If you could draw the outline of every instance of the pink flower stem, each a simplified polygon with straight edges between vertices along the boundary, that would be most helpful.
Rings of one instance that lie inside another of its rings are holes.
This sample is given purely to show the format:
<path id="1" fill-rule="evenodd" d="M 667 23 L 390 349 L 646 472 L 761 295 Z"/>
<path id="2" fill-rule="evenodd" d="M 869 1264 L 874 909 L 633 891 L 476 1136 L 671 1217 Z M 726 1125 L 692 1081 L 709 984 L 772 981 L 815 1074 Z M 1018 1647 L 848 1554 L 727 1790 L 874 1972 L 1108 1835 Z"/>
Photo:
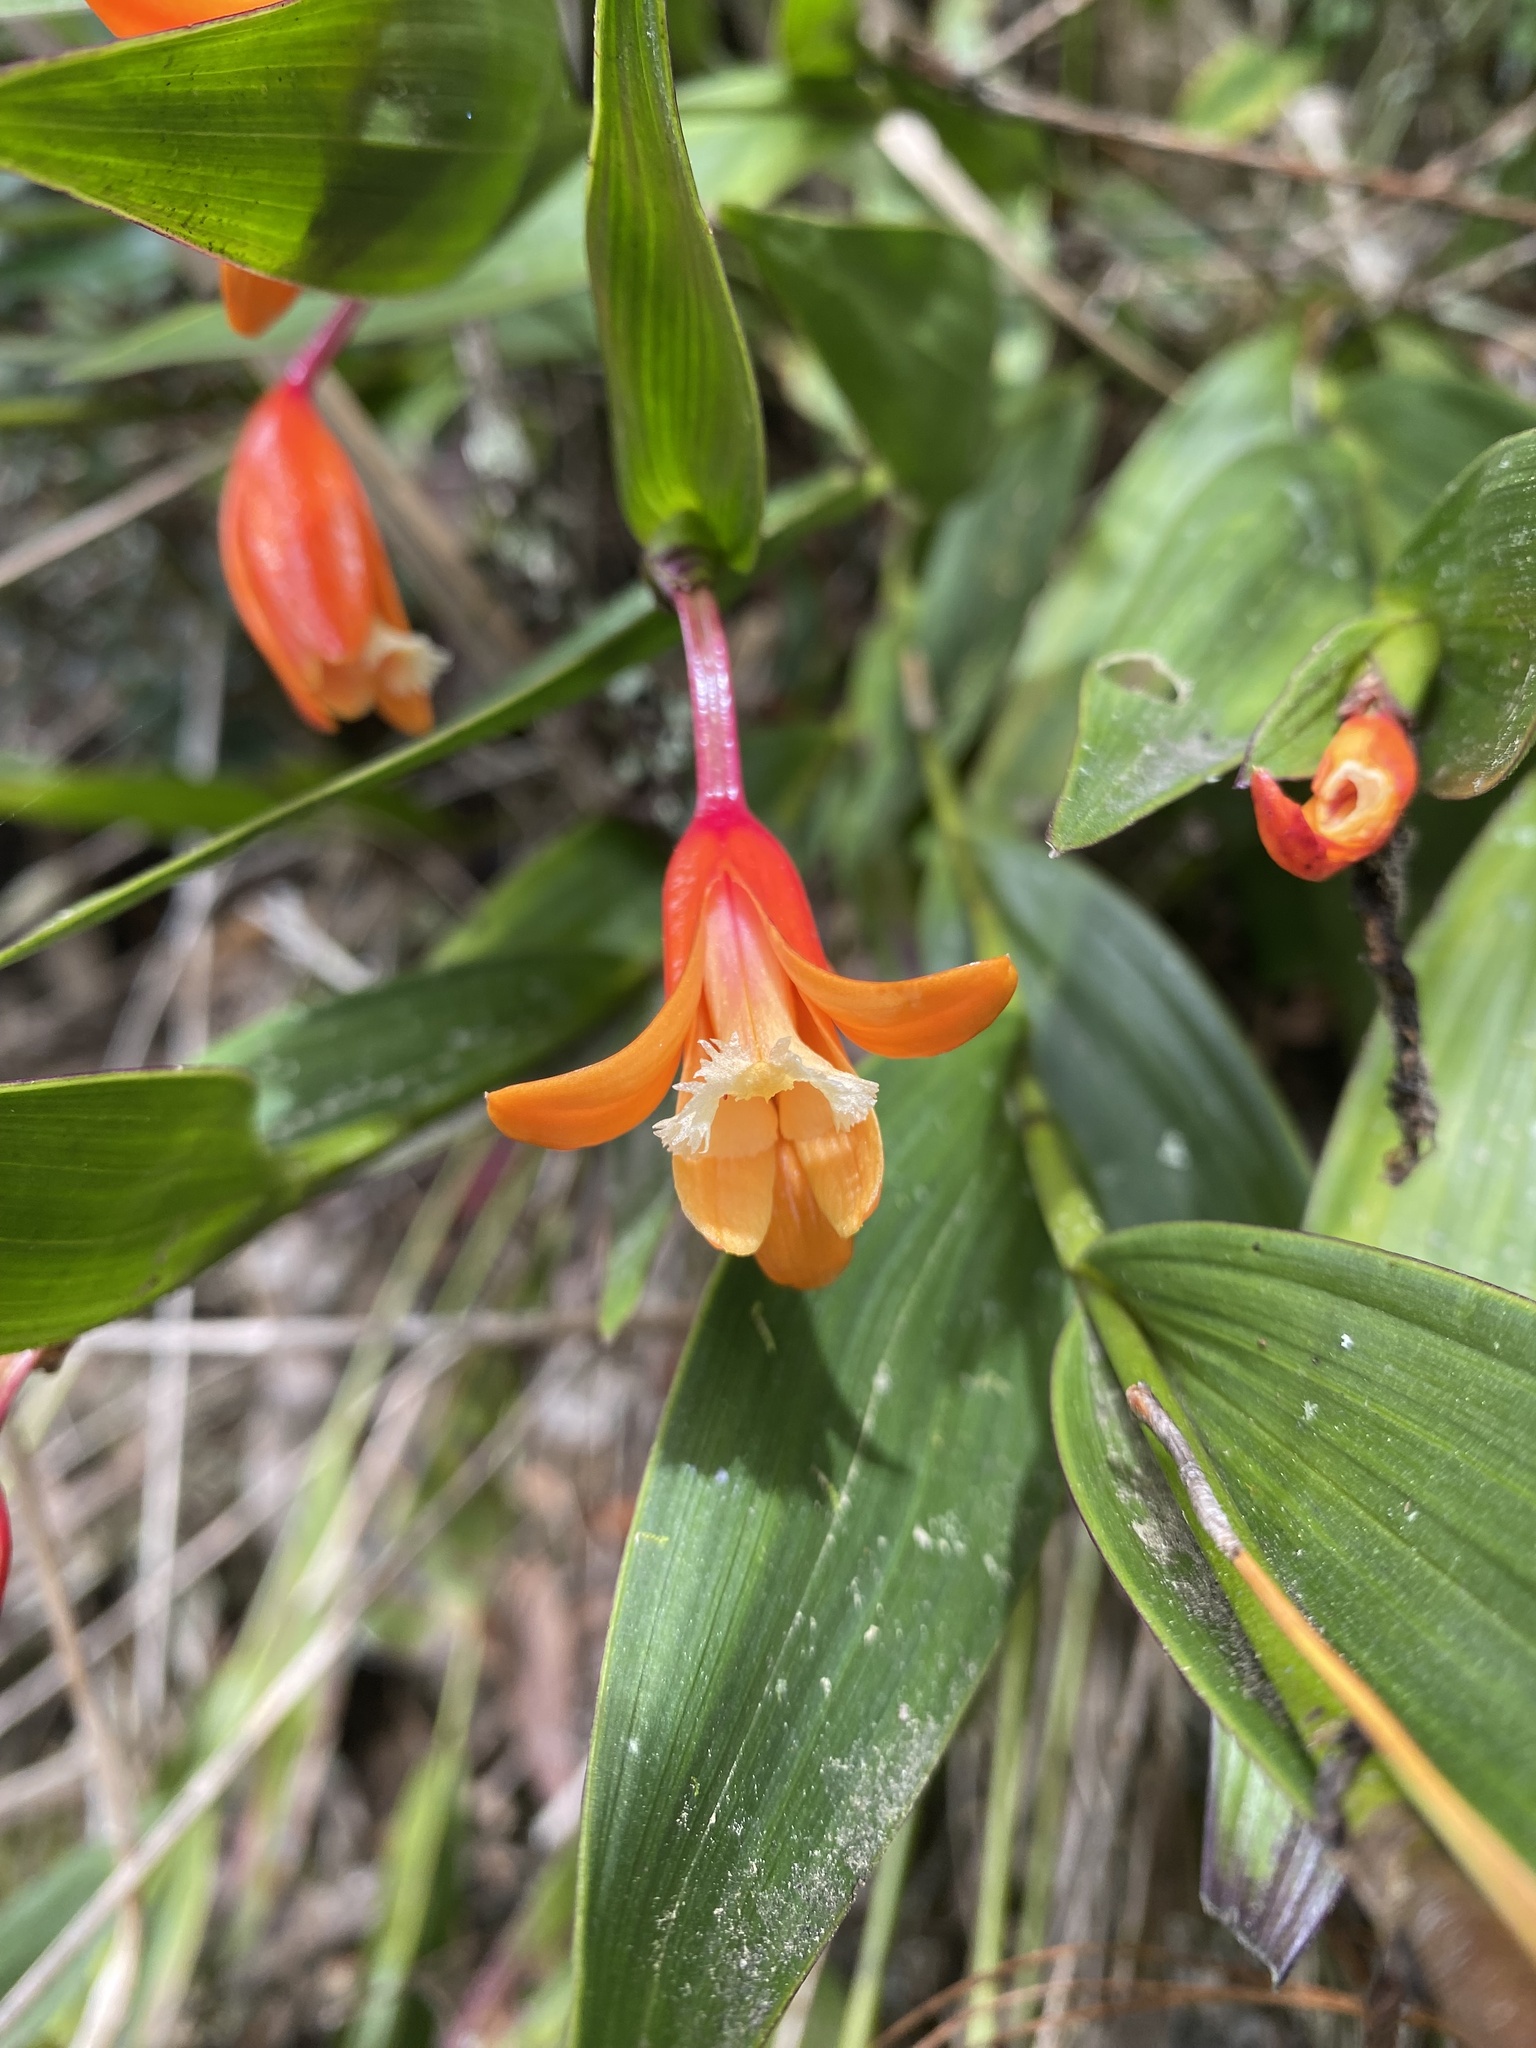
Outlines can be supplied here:
<path id="1" fill-rule="evenodd" d="M 342 301 L 316 333 L 293 357 L 284 371 L 282 381 L 284 385 L 307 396 L 320 376 L 329 368 L 348 341 L 366 309 L 366 302 L 352 297 Z"/>
<path id="2" fill-rule="evenodd" d="M 744 799 L 740 754 L 728 644 L 714 593 L 706 584 L 691 584 L 685 577 L 658 576 L 679 617 L 690 687 L 696 771 L 696 814 L 743 807 Z"/>

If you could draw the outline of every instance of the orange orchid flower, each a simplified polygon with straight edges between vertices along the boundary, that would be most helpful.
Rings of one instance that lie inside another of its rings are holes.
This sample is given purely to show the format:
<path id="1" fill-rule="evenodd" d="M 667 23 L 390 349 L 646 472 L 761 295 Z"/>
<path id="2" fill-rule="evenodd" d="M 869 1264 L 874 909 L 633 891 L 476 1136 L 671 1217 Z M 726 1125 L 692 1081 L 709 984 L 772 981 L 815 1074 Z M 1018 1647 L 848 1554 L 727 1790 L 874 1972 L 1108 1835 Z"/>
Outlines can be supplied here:
<path id="1" fill-rule="evenodd" d="M 324 733 L 373 711 L 402 733 L 422 734 L 434 723 L 430 690 L 449 658 L 427 638 L 411 630 L 368 500 L 347 455 L 322 421 L 309 394 L 308 376 L 326 351 L 317 345 L 254 407 L 235 449 L 220 504 L 219 543 L 225 578 L 240 618 L 303 718 Z"/>
<path id="2" fill-rule="evenodd" d="M 271 0 L 88 0 L 92 10 L 114 36 L 124 39 L 192 26 L 252 11 Z M 265 332 L 297 298 L 300 288 L 221 260 L 220 267 L 221 296 L 231 329 L 251 339 Z"/>
<path id="3" fill-rule="evenodd" d="M 675 1113 L 654 1126 L 672 1156 L 675 1187 L 688 1220 L 721 1252 L 754 1256 L 770 1280 L 810 1290 L 834 1280 L 851 1258 L 853 1237 L 878 1204 L 884 1154 L 874 1108 L 878 1084 L 855 1073 L 839 1033 L 873 1053 L 900 1058 L 931 1056 L 964 1044 L 1000 1015 L 1017 983 L 1006 956 L 907 981 L 867 982 L 835 974 L 826 960 L 802 880 L 785 848 L 751 813 L 743 799 L 725 644 L 711 593 L 701 589 L 676 592 L 692 682 L 699 797 L 694 819 L 671 857 L 663 889 L 664 1004 L 655 1018 L 625 1049 L 586 1069 L 498 1090 L 486 1097 L 490 1117 L 506 1136 L 558 1150 L 600 1144 L 633 1128 L 660 1106 L 682 1063 Z"/>
<path id="4" fill-rule="evenodd" d="M 1372 710 L 1345 719 L 1326 748 L 1312 780 L 1310 798 L 1301 805 L 1285 795 L 1272 775 L 1259 767 L 1252 771 L 1251 789 L 1260 838 L 1270 857 L 1290 874 L 1318 882 L 1379 851 L 1391 837 L 1417 788 L 1418 766 L 1413 744 L 1399 719 L 1388 711 Z"/>

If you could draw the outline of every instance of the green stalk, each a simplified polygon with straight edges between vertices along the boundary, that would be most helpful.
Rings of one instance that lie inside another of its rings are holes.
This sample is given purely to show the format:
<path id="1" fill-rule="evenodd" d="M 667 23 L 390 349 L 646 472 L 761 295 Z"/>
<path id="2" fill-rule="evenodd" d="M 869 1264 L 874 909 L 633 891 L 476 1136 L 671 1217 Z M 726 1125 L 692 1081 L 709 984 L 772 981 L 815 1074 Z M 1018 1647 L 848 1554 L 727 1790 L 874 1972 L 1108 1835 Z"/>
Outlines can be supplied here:
<path id="1" fill-rule="evenodd" d="M 867 2048 L 876 2029 L 886 1966 L 891 1948 L 918 1816 L 915 1807 L 893 1837 L 871 1881 L 861 1939 L 835 2048 Z"/>
<path id="2" fill-rule="evenodd" d="M 966 2048 L 989 2048 L 998 2038 L 995 2002 L 999 1986 L 992 1976 L 1003 1962 L 1012 1854 L 1024 1755 L 1028 1698 L 1038 1615 L 1038 1584 L 1033 1580 L 1024 1590 L 1010 1618 L 999 1661 L 995 1723 L 982 1840 L 978 1892 L 968 1969 L 970 1976 L 988 1980 L 972 1985 L 965 2037 Z"/>
<path id="3" fill-rule="evenodd" d="M 1023 1902 L 1016 1929 L 1015 1954 L 1027 1954 L 1044 1946 L 1066 1808 L 1072 1743 L 1081 1697 L 1094 1616 L 1103 1577 L 1103 1561 L 1085 1526 L 1077 1522 L 1052 1667 L 1033 1806 Z"/>

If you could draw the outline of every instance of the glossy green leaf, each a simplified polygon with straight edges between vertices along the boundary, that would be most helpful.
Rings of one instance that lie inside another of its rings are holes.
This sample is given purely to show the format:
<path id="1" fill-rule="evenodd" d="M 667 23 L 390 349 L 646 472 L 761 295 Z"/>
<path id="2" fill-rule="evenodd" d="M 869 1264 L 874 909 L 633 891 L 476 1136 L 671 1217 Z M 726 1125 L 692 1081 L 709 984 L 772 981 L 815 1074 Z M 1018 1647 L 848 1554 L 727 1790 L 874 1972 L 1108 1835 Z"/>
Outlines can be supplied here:
<path id="1" fill-rule="evenodd" d="M 166 771 L 109 769 L 73 764 L 40 765 L 13 756 L 0 756 L 0 818 L 7 822 L 90 830 L 124 820 L 141 824 L 157 837 L 169 837 L 185 830 L 228 830 L 271 809 L 276 791 L 230 776 L 219 776 L 205 783 L 192 783 Z M 428 832 L 441 829 L 441 819 L 397 796 L 365 798 L 356 808 L 386 822 Z M 312 786 L 317 779 L 312 774 L 287 779 Z"/>
<path id="2" fill-rule="evenodd" d="M 265 273 L 361 293 L 408 291 L 437 283 L 462 267 L 498 227 L 522 182 L 551 99 L 566 90 L 553 0 L 293 0 L 293 4 L 169 35 L 136 39 L 10 69 L 0 76 L 0 165 Z"/>
<path id="3" fill-rule="evenodd" d="M 1426 703 L 1419 739 L 1424 784 L 1437 795 L 1466 797 L 1491 787 L 1513 771 L 1536 739 L 1536 669 L 1530 658 L 1536 619 L 1536 431 L 1501 441 L 1468 468 L 1444 494 L 1409 539 L 1386 579 L 1392 596 L 1428 615 L 1441 633 L 1442 659 L 1439 680 Z"/>
<path id="4" fill-rule="evenodd" d="M 711 232 L 698 197 L 676 106 L 662 0 L 597 0 L 594 127 L 587 209 L 587 251 L 606 374 L 612 443 L 620 502 L 632 531 L 645 548 L 694 547 L 734 567 L 748 568 L 756 552 L 767 474 L 762 422 L 754 374 Z"/>
<path id="5" fill-rule="evenodd" d="M 1527 779 L 1514 791 L 1465 857 L 1411 948 L 1419 985 L 1424 1045 L 1440 1116 L 1436 1147 L 1400 1187 L 1388 1185 L 1381 1165 L 1399 1137 L 1385 1101 L 1390 1052 L 1380 1019 L 1372 1026 L 1334 1120 L 1307 1211 L 1308 1228 L 1428 1260 L 1527 1295 L 1536 1295 L 1536 933 L 1536 780 Z"/>
<path id="6" fill-rule="evenodd" d="M 1005 924 L 1030 1020 L 1032 1061 L 1055 1111 L 1069 1134 L 1110 1226 L 1197 1217 L 1288 1224 L 1299 1218 L 1307 1184 L 1307 1161 L 1291 1120 L 1220 1000 L 1176 941 L 1128 896 L 1084 862 L 1050 859 L 1038 847 L 985 835 L 976 842 L 977 858 Z"/>
<path id="7" fill-rule="evenodd" d="M 1270 1778 L 1302 1813 L 1311 1810 L 1313 1771 L 1309 1760 L 1143 1432 L 1129 1413 L 1121 1386 L 1104 1359 L 1080 1312 L 1070 1320 L 1057 1347 L 1052 1376 L 1052 1421 L 1058 1452 L 1075 1503 L 1114 1575 L 1190 1685 L 1232 1737 L 1263 1759 Z"/>
<path id="8" fill-rule="evenodd" d="M 131 877 L 85 898 L 45 920 L 0 951 L 0 968 L 21 960 L 77 930 L 87 929 L 159 894 L 186 875 L 217 862 L 269 832 L 292 826 L 331 804 L 373 795 L 475 743 L 522 728 L 544 713 L 591 694 L 625 666 L 648 659 L 677 641 L 677 622 L 645 584 L 627 587 L 514 675 L 509 684 L 453 722 L 322 783 Z M 812 476 L 778 491 L 767 507 L 763 536 L 764 560 L 780 559 L 807 534 L 863 510 L 876 492 L 872 476 L 844 470 Z"/>
<path id="9" fill-rule="evenodd" d="M 749 249 L 769 288 L 821 356 L 878 452 L 900 483 L 931 505 L 948 502 L 973 482 L 987 454 L 991 419 L 990 363 L 999 314 L 989 261 L 975 243 L 947 229 L 924 225 L 855 222 L 730 208 L 723 221 Z"/>
<path id="10" fill-rule="evenodd" d="M 376 988 L 267 1018 L 221 1041 L 209 1057 L 249 1070 L 258 1085 L 257 1124 L 267 1144 L 296 1151 L 306 1173 L 322 1177 L 387 1145 L 480 1092 L 516 1078 L 604 1019 L 645 980 L 647 969 L 622 956 L 564 947 L 554 951 L 483 960 L 396 978 Z"/>
<path id="11" fill-rule="evenodd" d="M 247 1076 L 226 1072 L 105 1075 L 0 1086 L 0 1262 L 6 1281 L 0 1292 L 0 1350 L 59 1340 L 140 1307 L 193 1275 L 285 1204 L 285 1181 L 253 1131 L 254 1090 Z"/>
<path id="12" fill-rule="evenodd" d="M 1338 707 L 1367 662 L 1374 644 L 1395 618 L 1393 613 L 1381 611 L 1343 622 L 1321 640 L 1293 672 L 1283 691 L 1262 717 L 1250 743 L 1243 769 L 1258 765 L 1283 780 L 1311 773 L 1338 723 Z"/>
<path id="13" fill-rule="evenodd" d="M 501 351 L 509 363 L 596 348 L 588 290 L 584 223 L 586 168 L 584 160 L 557 177 L 470 266 L 444 286 L 369 307 L 356 337 L 358 344 L 383 343 L 444 333 L 470 318 L 496 320 Z M 701 201 L 711 214 L 727 203 L 766 205 L 822 165 L 860 131 L 856 119 L 805 105 L 775 66 L 740 66 L 684 83 L 677 97 Z M 232 334 L 217 303 L 179 308 L 105 340 L 65 349 L 59 373 L 72 381 L 114 377 L 190 363 L 243 358 L 294 347 L 316 329 L 326 308 L 305 299 L 265 336 L 250 340 Z"/>
<path id="14" fill-rule="evenodd" d="M 1364 608 L 1370 592 L 1356 480 L 1346 457 L 1322 440 L 1292 440 L 1251 451 L 1220 471 L 1163 536 L 1105 637 L 1105 646 L 1083 680 L 1074 756 L 1050 826 L 1053 843 L 1062 849 L 1092 844 L 1240 763 L 1253 729 L 1317 642 L 1333 627 Z"/>
<path id="15" fill-rule="evenodd" d="M 1527 1448 L 1536 1436 L 1536 1304 L 1436 1268 L 1336 1240 L 1212 1224 L 1155 1225 L 1102 1240 L 1085 1258 L 1086 1270 L 1119 1297 L 1144 1329 L 1198 1438 L 1203 1459 L 1245 1542 L 1344 1659 L 1374 1688 L 1453 1785 L 1530 1862 L 1536 1854 L 1536 1545 L 1536 1482 Z"/>
<path id="16" fill-rule="evenodd" d="M 1058 1497 L 1044 1409 L 1046 1361 L 1060 1312 L 1060 1286 L 1001 1106 L 1012 1035 L 998 1026 L 969 1049 L 923 1066 L 877 1065 L 887 1157 L 886 1191 L 844 1277 L 809 1296 L 772 1287 L 751 1262 L 724 1262 L 681 1364 L 633 1520 L 605 1659 L 584 1811 L 574 2047 L 743 2048 L 762 2039 L 933 1769 L 981 1676 Z"/>

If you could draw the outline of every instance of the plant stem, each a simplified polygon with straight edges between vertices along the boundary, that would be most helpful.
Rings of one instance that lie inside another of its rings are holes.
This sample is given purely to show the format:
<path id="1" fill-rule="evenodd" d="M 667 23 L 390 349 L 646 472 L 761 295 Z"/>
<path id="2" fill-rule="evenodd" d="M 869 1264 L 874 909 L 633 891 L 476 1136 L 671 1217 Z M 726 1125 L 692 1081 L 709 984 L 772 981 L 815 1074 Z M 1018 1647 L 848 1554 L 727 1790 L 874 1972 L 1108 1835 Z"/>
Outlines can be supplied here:
<path id="1" fill-rule="evenodd" d="M 1038 1615 L 1038 1583 L 1033 1579 L 1019 1598 L 1009 1622 L 999 1661 L 995 1723 L 984 1820 L 977 1899 L 968 1970 L 972 1978 L 989 1977 L 1003 1961 L 1010 1875 L 1025 1739 L 1025 1725 Z M 997 2040 L 996 1983 L 991 1981 L 972 1985 L 965 2036 L 966 2048 L 988 2048 Z"/>
<path id="2" fill-rule="evenodd" d="M 886 1966 L 892 1942 L 916 1826 L 917 1811 L 915 1807 L 893 1837 L 871 1881 L 858 1954 L 835 2048 L 866 2048 L 876 2029 Z"/>
<path id="3" fill-rule="evenodd" d="M 296 353 L 284 370 L 281 381 L 285 387 L 309 397 L 317 380 L 331 365 L 344 347 L 366 310 L 365 301 L 352 298 L 342 301 L 319 329 Z"/>
<path id="4" fill-rule="evenodd" d="M 1054 1654 L 1033 1806 L 1023 1904 L 1016 1929 L 1015 1954 L 1026 1955 L 1043 1946 L 1046 1936 L 1067 1799 L 1072 1742 L 1083 1685 L 1094 1616 L 1103 1576 L 1103 1561 L 1086 1528 L 1074 1516 L 1073 1549 Z"/>
<path id="5" fill-rule="evenodd" d="M 738 734 L 728 644 L 715 594 L 707 584 L 667 575 L 662 585 L 677 611 L 690 688 L 696 775 L 696 813 L 742 805 L 744 798 Z"/>
<path id="6" fill-rule="evenodd" d="M 1088 1249 L 1105 1234 L 1105 1224 L 1076 1169 L 1066 1139 L 1033 1072 L 1026 1070 L 1014 1090 L 1026 1163 L 1033 1189 L 1059 1262 L 1068 1273 L 1073 1272 Z"/>

